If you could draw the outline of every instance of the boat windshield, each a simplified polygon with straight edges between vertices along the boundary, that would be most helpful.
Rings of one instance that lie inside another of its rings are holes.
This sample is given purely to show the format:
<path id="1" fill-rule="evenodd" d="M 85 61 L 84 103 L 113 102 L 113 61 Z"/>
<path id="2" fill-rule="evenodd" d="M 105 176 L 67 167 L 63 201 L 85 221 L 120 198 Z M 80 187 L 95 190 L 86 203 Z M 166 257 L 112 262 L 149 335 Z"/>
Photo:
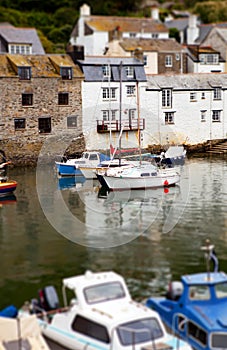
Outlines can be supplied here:
<path id="1" fill-rule="evenodd" d="M 121 325 L 117 328 L 117 333 L 121 343 L 123 346 L 127 346 L 146 342 L 150 342 L 154 341 L 159 338 L 163 337 L 163 331 L 157 318 L 152 317 L 152 318 L 141 319 L 131 322 L 126 323 Z"/>
<path id="2" fill-rule="evenodd" d="M 99 303 L 122 298 L 126 297 L 124 289 L 121 283 L 119 282 L 108 282 L 110 283 L 106 283 L 93 286 L 84 289 L 84 292 L 85 298 L 88 304 Z"/>
<path id="3" fill-rule="evenodd" d="M 215 293 L 217 298 L 226 298 L 227 296 L 227 282 L 223 283 L 220 283 L 215 285 Z"/>
<path id="4" fill-rule="evenodd" d="M 209 286 L 199 285 L 193 285 L 195 286 L 190 286 L 189 291 L 189 296 L 190 300 L 195 300 L 193 301 L 200 300 L 209 300 L 211 296 L 210 295 L 210 291 Z"/>

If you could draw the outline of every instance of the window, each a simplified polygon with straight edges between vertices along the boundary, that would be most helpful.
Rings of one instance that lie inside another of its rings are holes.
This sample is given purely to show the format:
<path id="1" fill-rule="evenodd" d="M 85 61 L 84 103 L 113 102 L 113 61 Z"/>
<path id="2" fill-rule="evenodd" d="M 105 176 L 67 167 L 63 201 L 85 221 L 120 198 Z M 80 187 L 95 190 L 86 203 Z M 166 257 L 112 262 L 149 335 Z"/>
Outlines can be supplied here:
<path id="1" fill-rule="evenodd" d="M 190 101 L 196 101 L 197 100 L 197 96 L 196 92 L 190 92 Z"/>
<path id="2" fill-rule="evenodd" d="M 29 55 L 27 54 L 32 54 L 32 46 L 30 45 L 9 45 L 9 53 L 12 54 L 25 54 Z"/>
<path id="3" fill-rule="evenodd" d="M 72 78 L 72 67 L 61 67 L 60 70 L 60 74 L 63 80 L 71 80 Z"/>
<path id="4" fill-rule="evenodd" d="M 190 286 L 189 291 L 189 299 L 192 300 L 209 300 L 210 298 L 210 292 L 209 287 L 202 285 L 198 285 L 194 286 Z"/>
<path id="5" fill-rule="evenodd" d="M 221 88 L 217 87 L 215 89 L 214 87 L 213 94 L 213 99 L 216 100 L 221 100 Z"/>
<path id="6" fill-rule="evenodd" d="M 14 124 L 15 130 L 24 129 L 25 129 L 25 118 L 17 118 L 15 119 L 14 120 Z"/>
<path id="7" fill-rule="evenodd" d="M 102 113 L 102 117 L 103 121 L 110 121 L 108 120 L 114 121 L 116 120 L 117 110 L 103 110 Z M 111 120 L 110 118 L 111 116 Z"/>
<path id="8" fill-rule="evenodd" d="M 111 76 L 111 72 L 110 67 L 109 65 L 105 65 L 103 66 L 102 67 L 103 77 L 105 78 L 109 78 Z"/>
<path id="9" fill-rule="evenodd" d="M 130 38 L 136 38 L 136 33 L 132 32 L 130 32 L 129 35 Z"/>
<path id="10" fill-rule="evenodd" d="M 207 345 L 207 333 L 202 329 L 192 322 L 189 321 L 188 324 L 188 335 L 196 340 L 197 342 L 202 344 L 203 345 Z"/>
<path id="11" fill-rule="evenodd" d="M 31 78 L 31 67 L 18 67 L 18 73 L 20 80 L 30 80 Z"/>
<path id="12" fill-rule="evenodd" d="M 103 88 L 102 93 L 103 100 L 116 99 L 116 88 Z"/>
<path id="13" fill-rule="evenodd" d="M 116 120 L 117 110 L 111 110 L 112 120 L 113 121 L 115 121 Z"/>
<path id="14" fill-rule="evenodd" d="M 107 344 L 110 343 L 108 332 L 105 326 L 99 324 L 79 315 L 77 315 L 74 320 L 72 324 L 72 329 L 76 332 L 78 332 L 92 338 Z"/>
<path id="15" fill-rule="evenodd" d="M 130 96 L 135 94 L 135 86 L 128 86 L 126 87 L 127 91 L 126 89 L 127 96 Z"/>
<path id="16" fill-rule="evenodd" d="M 77 126 L 77 115 L 72 115 L 74 116 L 68 116 L 67 119 L 67 128 L 76 128 Z"/>
<path id="17" fill-rule="evenodd" d="M 162 337 L 163 337 L 163 332 L 157 318 L 148 318 L 144 319 L 138 319 L 138 320 L 122 324 L 121 325 L 117 327 L 117 333 L 120 341 L 123 346 L 127 347 L 146 342 L 149 342 L 153 344 L 155 343 L 156 345 L 156 340 Z"/>
<path id="18" fill-rule="evenodd" d="M 205 122 L 206 120 L 206 111 L 201 111 L 201 122 Z"/>
<path id="19" fill-rule="evenodd" d="M 40 134 L 45 133 L 50 133 L 51 131 L 51 118 L 49 117 L 43 117 L 38 119 L 38 129 Z"/>
<path id="20" fill-rule="evenodd" d="M 125 292 L 121 283 L 119 282 L 113 282 L 115 281 L 101 284 L 85 288 L 84 291 L 85 298 L 88 304 L 98 303 L 100 302 L 104 302 L 108 300 L 113 300 L 120 299 L 125 297 Z"/>
<path id="21" fill-rule="evenodd" d="M 165 124 L 174 124 L 174 112 L 166 112 L 165 115 Z"/>
<path id="22" fill-rule="evenodd" d="M 158 34 L 156 33 L 152 33 L 151 36 L 152 39 L 158 39 Z"/>
<path id="23" fill-rule="evenodd" d="M 147 66 L 148 63 L 147 62 L 148 58 L 147 55 L 143 55 L 143 60 L 144 66 Z"/>
<path id="24" fill-rule="evenodd" d="M 33 94 L 27 93 L 23 93 L 22 96 L 22 106 L 32 106 L 33 104 Z"/>
<path id="25" fill-rule="evenodd" d="M 200 54 L 199 56 L 199 60 L 201 64 L 218 64 L 219 62 L 219 55 L 217 54 Z"/>
<path id="26" fill-rule="evenodd" d="M 205 99 L 205 92 L 202 92 L 201 95 L 201 99 Z"/>
<path id="27" fill-rule="evenodd" d="M 217 284 L 215 285 L 215 289 L 216 297 L 219 298 L 226 298 L 227 296 L 227 283 L 219 283 L 221 284 Z"/>
<path id="28" fill-rule="evenodd" d="M 102 117 L 103 121 L 108 121 L 109 119 L 109 111 L 107 110 L 103 110 L 102 113 Z"/>
<path id="29" fill-rule="evenodd" d="M 130 66 L 126 66 L 125 68 L 127 77 L 130 78 L 134 78 L 134 67 Z"/>
<path id="30" fill-rule="evenodd" d="M 221 120 L 221 111 L 219 110 L 213 110 L 212 113 L 212 122 L 220 122 Z"/>
<path id="31" fill-rule="evenodd" d="M 129 118 L 131 119 L 135 119 L 137 117 L 136 114 L 136 109 L 129 109 Z"/>
<path id="32" fill-rule="evenodd" d="M 165 55 L 165 66 L 168 67 L 172 67 L 172 56 L 171 55 L 167 55 L 166 57 Z"/>
<path id="33" fill-rule="evenodd" d="M 58 93 L 58 104 L 61 105 L 68 105 L 69 103 L 69 95 L 68 93 L 64 93 L 60 92 L 62 93 Z"/>
<path id="34" fill-rule="evenodd" d="M 172 90 L 170 89 L 163 89 L 162 92 L 162 107 L 169 108 L 173 107 L 172 106 Z"/>

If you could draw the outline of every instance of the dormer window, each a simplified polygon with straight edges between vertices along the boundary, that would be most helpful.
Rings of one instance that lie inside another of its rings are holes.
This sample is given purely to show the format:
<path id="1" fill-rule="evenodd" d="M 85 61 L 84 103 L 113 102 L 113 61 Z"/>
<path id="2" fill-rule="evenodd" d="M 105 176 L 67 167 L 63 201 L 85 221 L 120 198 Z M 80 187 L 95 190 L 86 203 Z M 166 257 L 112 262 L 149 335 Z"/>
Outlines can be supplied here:
<path id="1" fill-rule="evenodd" d="M 207 54 L 203 53 L 205 54 L 200 54 L 199 56 L 199 60 L 201 64 L 219 64 L 219 55 L 216 53 L 211 54 Z"/>
<path id="2" fill-rule="evenodd" d="M 13 44 L 9 45 L 8 49 L 10 54 L 24 54 L 29 55 L 27 54 L 32 54 L 32 46 L 30 45 L 11 45 Z"/>
<path id="3" fill-rule="evenodd" d="M 102 67 L 103 77 L 106 78 L 110 78 L 111 74 L 110 66 L 108 65 L 103 65 Z"/>
<path id="4" fill-rule="evenodd" d="M 127 78 L 134 78 L 134 67 L 130 66 L 127 66 L 125 67 Z"/>
<path id="5" fill-rule="evenodd" d="M 72 67 L 61 67 L 60 70 L 60 72 L 62 79 L 67 80 L 71 80 L 72 78 Z"/>
<path id="6" fill-rule="evenodd" d="M 31 78 L 31 67 L 18 67 L 18 73 L 20 80 L 30 80 Z"/>

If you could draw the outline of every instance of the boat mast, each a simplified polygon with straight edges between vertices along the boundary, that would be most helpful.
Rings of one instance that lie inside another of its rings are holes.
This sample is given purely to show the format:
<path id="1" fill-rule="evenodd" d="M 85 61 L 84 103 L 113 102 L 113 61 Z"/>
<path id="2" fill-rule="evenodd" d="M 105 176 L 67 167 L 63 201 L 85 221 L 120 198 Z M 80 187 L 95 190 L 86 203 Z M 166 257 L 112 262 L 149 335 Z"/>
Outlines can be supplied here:
<path id="1" fill-rule="evenodd" d="M 138 81 L 136 82 L 137 90 L 137 105 L 138 121 L 138 138 L 139 152 L 140 166 L 142 162 L 141 147 L 141 138 L 140 121 L 140 95 L 139 95 L 140 93 Z"/>
<path id="2" fill-rule="evenodd" d="M 120 132 L 119 143 L 119 166 L 121 166 L 121 136 L 122 120 L 122 62 L 121 60 L 119 68 L 120 78 L 120 97 L 119 114 L 119 128 Z"/>
<path id="3" fill-rule="evenodd" d="M 214 245 L 211 245 L 209 239 L 206 240 L 206 245 L 201 247 L 201 249 L 205 252 L 206 266 L 207 270 L 207 274 L 208 282 L 210 279 L 210 260 L 213 260 L 214 262 L 215 267 L 214 270 L 216 273 L 218 270 L 218 260 L 214 252 Z"/>

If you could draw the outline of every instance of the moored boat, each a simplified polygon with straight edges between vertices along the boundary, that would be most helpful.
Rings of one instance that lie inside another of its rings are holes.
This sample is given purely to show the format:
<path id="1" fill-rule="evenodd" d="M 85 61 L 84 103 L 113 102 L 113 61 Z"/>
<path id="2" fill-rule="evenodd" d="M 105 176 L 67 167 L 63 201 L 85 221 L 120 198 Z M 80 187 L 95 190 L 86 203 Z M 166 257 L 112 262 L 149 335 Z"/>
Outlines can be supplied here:
<path id="1" fill-rule="evenodd" d="M 159 169 L 151 164 L 145 164 L 145 165 L 129 167 L 124 167 L 116 169 L 111 169 L 104 173 L 97 172 L 97 176 L 101 184 L 104 185 L 104 184 L 111 190 L 125 190 L 144 189 L 162 187 L 172 186 L 176 184 L 180 181 L 180 174 L 173 169 Z"/>
<path id="2" fill-rule="evenodd" d="M 8 195 L 13 193 L 16 190 L 17 186 L 17 181 L 13 180 L 9 180 L 7 179 L 5 180 L 0 180 L 0 196 L 8 196 Z"/>
<path id="3" fill-rule="evenodd" d="M 80 167 L 95 167 L 103 161 L 111 158 L 102 153 L 94 151 L 88 151 L 83 153 L 81 158 L 70 159 L 66 159 L 68 160 L 61 162 L 55 161 L 55 165 L 57 170 L 58 175 L 63 176 L 83 176 L 82 171 L 81 173 Z"/>
<path id="4" fill-rule="evenodd" d="M 38 300 L 34 300 L 28 309 L 36 313 L 43 335 L 49 339 L 54 341 L 64 347 L 64 349 L 79 350 L 89 349 L 90 350 L 129 350 L 172 349 L 187 350 L 192 349 L 184 342 L 167 333 L 157 313 L 143 305 L 132 300 L 129 292 L 123 277 L 112 271 L 94 273 L 88 271 L 83 275 L 75 276 L 63 279 L 63 295 L 64 307 L 60 308 L 58 298 L 55 290 L 53 286 L 49 286 L 40 291 Z M 68 302 L 68 297 L 67 290 L 74 293 L 74 298 Z M 19 312 L 26 317 L 26 311 Z"/>
<path id="5" fill-rule="evenodd" d="M 170 282 L 168 291 L 166 295 L 162 297 L 152 297 L 147 300 L 146 305 L 152 309 L 158 312 L 166 326 L 174 333 L 189 343 L 193 349 L 200 350 L 214 350 L 227 349 L 227 321 L 226 317 L 227 303 L 227 275 L 223 272 L 218 272 L 218 261 L 213 247 L 208 240 L 202 249 L 205 253 L 207 261 L 207 271 L 205 272 L 181 276 L 181 281 L 176 281 Z M 210 261 L 214 262 L 214 271 L 210 272 Z"/>

